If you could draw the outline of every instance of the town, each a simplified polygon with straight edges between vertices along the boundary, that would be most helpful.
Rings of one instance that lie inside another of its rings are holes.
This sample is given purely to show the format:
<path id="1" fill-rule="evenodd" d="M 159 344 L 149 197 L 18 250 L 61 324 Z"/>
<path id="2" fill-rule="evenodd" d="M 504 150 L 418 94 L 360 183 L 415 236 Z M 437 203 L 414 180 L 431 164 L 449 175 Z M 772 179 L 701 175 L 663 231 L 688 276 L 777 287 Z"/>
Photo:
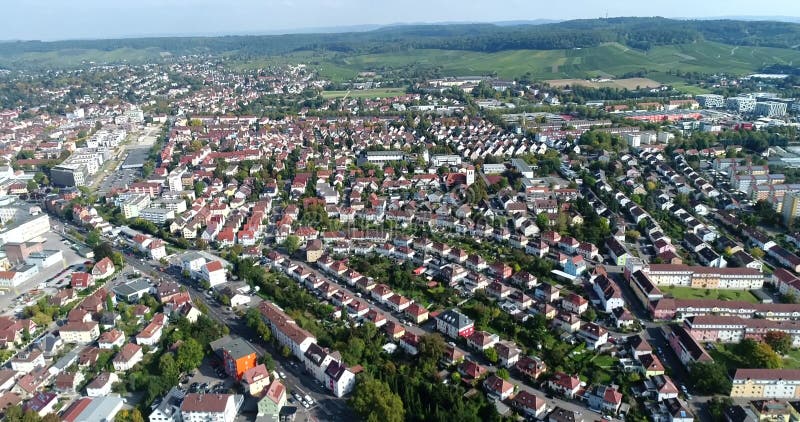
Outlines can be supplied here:
<path id="1" fill-rule="evenodd" d="M 79 70 L 3 74 L 3 80 L 26 85 L 25 96 L 0 111 L 0 411 L 8 421 L 236 421 L 421 420 L 590 422 L 600 420 L 661 422 L 794 420 L 800 416 L 800 157 L 797 129 L 800 103 L 784 85 L 800 77 L 780 74 L 708 75 L 696 96 L 665 83 L 625 91 L 626 98 L 602 98 L 608 92 L 583 86 L 482 76 L 421 77 L 398 89 L 398 77 L 367 70 L 338 90 L 310 64 L 301 62 L 242 69 L 214 56 L 186 56 L 149 64 L 88 64 Z"/>

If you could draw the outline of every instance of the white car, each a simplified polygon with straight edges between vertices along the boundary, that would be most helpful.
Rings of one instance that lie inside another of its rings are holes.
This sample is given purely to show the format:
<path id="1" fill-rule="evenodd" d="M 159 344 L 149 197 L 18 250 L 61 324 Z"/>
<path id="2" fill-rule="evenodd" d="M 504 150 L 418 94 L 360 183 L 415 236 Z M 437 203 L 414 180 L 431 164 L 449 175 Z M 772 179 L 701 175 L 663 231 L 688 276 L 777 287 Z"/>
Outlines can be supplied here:
<path id="1" fill-rule="evenodd" d="M 285 373 L 281 371 L 279 372 L 279 376 L 281 379 L 285 379 L 286 377 Z"/>
<path id="2" fill-rule="evenodd" d="M 309 403 L 304 400 L 302 400 L 301 403 L 304 408 L 309 409 L 310 407 Z"/>

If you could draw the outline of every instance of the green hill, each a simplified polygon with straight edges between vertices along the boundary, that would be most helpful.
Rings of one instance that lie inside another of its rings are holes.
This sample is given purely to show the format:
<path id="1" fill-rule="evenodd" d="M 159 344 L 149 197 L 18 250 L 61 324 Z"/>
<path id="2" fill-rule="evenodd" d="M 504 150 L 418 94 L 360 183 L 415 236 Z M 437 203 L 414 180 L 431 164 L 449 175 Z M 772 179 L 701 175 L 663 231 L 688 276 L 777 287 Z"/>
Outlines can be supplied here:
<path id="1" fill-rule="evenodd" d="M 772 64 L 800 65 L 800 51 L 767 47 L 733 46 L 707 41 L 699 41 L 694 43 L 654 47 L 647 51 L 633 49 L 617 43 L 607 43 L 597 47 L 563 50 L 514 50 L 489 53 L 454 50 L 414 50 L 392 53 L 352 55 L 348 54 L 321 54 L 315 57 L 304 54 L 297 57 L 316 62 L 322 74 L 338 80 L 350 78 L 360 71 L 380 71 L 412 65 L 425 69 L 437 69 L 442 75 L 482 75 L 495 73 L 501 78 L 513 78 L 529 73 L 535 78 L 545 79 L 580 78 L 595 76 L 621 77 L 625 74 L 646 71 L 648 77 L 664 82 L 670 82 L 675 79 L 665 73 L 671 69 L 687 72 L 744 74 L 754 72 Z"/>
<path id="2" fill-rule="evenodd" d="M 99 63 L 143 62 L 158 61 L 169 55 L 208 54 L 228 57 L 241 66 L 256 66 L 265 62 L 303 61 L 318 66 L 323 74 L 335 80 L 344 80 L 363 70 L 385 71 L 390 68 L 407 70 L 402 76 L 420 75 L 419 70 L 434 70 L 443 75 L 486 74 L 493 73 L 510 78 L 528 73 L 537 78 L 579 78 L 595 75 L 623 76 L 628 73 L 647 73 L 648 77 L 669 81 L 668 70 L 694 71 L 706 73 L 726 72 L 736 74 L 757 71 L 767 66 L 800 64 L 800 25 L 782 22 L 750 22 L 726 20 L 674 20 L 662 18 L 611 18 L 579 20 L 539 25 L 513 25 L 473 24 L 393 26 L 364 32 L 262 36 L 178 37 L 101 40 L 0 42 L 0 68 L 29 68 L 76 67 L 91 61 Z"/>

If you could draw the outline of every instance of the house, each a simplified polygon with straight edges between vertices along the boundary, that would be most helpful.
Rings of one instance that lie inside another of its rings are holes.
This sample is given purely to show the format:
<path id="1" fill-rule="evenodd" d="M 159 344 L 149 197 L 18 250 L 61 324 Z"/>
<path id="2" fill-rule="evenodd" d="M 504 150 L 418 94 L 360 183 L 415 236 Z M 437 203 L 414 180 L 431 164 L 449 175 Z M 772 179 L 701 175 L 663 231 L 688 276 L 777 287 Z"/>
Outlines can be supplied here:
<path id="1" fill-rule="evenodd" d="M 790 369 L 743 369 L 737 369 L 733 377 L 730 397 L 753 398 L 792 399 L 800 399 L 800 370 Z"/>
<path id="2" fill-rule="evenodd" d="M 608 331 L 603 327 L 592 322 L 583 324 L 577 334 L 586 342 L 588 348 L 592 349 L 596 349 L 602 346 L 608 342 Z"/>
<path id="3" fill-rule="evenodd" d="M 114 328 L 101 334 L 98 340 L 98 345 L 100 349 L 112 349 L 115 347 L 122 347 L 125 342 L 125 337 L 124 333 L 120 330 Z"/>
<path id="4" fill-rule="evenodd" d="M 92 276 L 97 280 L 101 280 L 110 277 L 115 272 L 115 268 L 113 263 L 109 257 L 105 257 L 95 264 L 91 271 Z"/>
<path id="5" fill-rule="evenodd" d="M 622 394 L 614 386 L 608 386 L 598 385 L 590 389 L 586 396 L 587 403 L 591 409 L 595 409 L 605 413 L 617 414 L 622 403 Z"/>
<path id="6" fill-rule="evenodd" d="M 18 353 L 10 362 L 12 370 L 22 373 L 29 373 L 34 371 L 35 369 L 44 367 L 46 362 L 45 363 L 44 354 L 40 351 L 35 349 L 30 351 Z"/>
<path id="7" fill-rule="evenodd" d="M 534 297 L 537 299 L 542 300 L 549 303 L 558 300 L 560 296 L 560 289 L 557 287 L 548 283 L 539 283 L 534 291 Z"/>
<path id="8" fill-rule="evenodd" d="M 624 307 L 625 303 L 621 290 L 617 283 L 604 275 L 601 275 L 594 279 L 593 290 L 594 292 L 599 298 L 602 310 L 608 313 L 612 312 L 616 309 Z"/>
<path id="9" fill-rule="evenodd" d="M 267 418 L 266 420 L 275 421 L 281 420 L 280 415 L 281 409 L 285 406 L 287 398 L 287 391 L 281 380 L 275 380 L 266 387 L 265 395 L 258 402 L 258 408 L 257 415 L 258 419 Z"/>
<path id="10" fill-rule="evenodd" d="M 500 340 L 499 336 L 495 334 L 482 331 L 475 331 L 467 337 L 466 337 L 468 345 L 474 349 L 481 351 L 484 351 L 494 346 Z"/>
<path id="11" fill-rule="evenodd" d="M 500 365 L 504 367 L 509 368 L 515 365 L 519 359 L 521 351 L 513 342 L 509 341 L 500 341 L 494 346 L 497 353 Z"/>
<path id="12" fill-rule="evenodd" d="M 126 302 L 132 303 L 138 301 L 145 294 L 151 294 L 156 292 L 147 280 L 140 278 L 117 285 L 112 289 L 116 295 Z"/>
<path id="13" fill-rule="evenodd" d="M 163 333 L 163 329 L 166 322 L 166 317 L 163 313 L 159 313 L 154 315 L 150 323 L 141 330 L 136 336 L 136 343 L 140 345 L 144 345 L 153 346 L 159 342 Z"/>
<path id="14" fill-rule="evenodd" d="M 675 326 L 669 334 L 667 338 L 670 346 L 684 365 L 688 367 L 692 362 L 713 362 L 712 358 L 705 350 L 699 342 L 693 338 L 687 329 L 682 326 Z"/>
<path id="15" fill-rule="evenodd" d="M 185 396 L 185 393 L 177 387 L 173 387 L 154 407 L 151 407 L 151 412 L 149 416 L 149 422 L 181 422 L 180 406 Z"/>
<path id="16" fill-rule="evenodd" d="M 264 364 L 260 364 L 245 371 L 242 375 L 241 380 L 245 390 L 247 392 L 252 396 L 260 396 L 263 391 L 270 385 L 269 371 Z"/>
<path id="17" fill-rule="evenodd" d="M 112 391 L 112 385 L 120 381 L 118 377 L 114 372 L 101 372 L 86 386 L 87 396 L 92 397 L 103 397 L 109 395 Z"/>
<path id="18" fill-rule="evenodd" d="M 219 422 L 234 422 L 240 403 L 238 405 L 233 394 L 206 394 L 190 393 L 185 396 L 180 408 L 183 421 L 188 422 L 212 421 Z"/>
<path id="19" fill-rule="evenodd" d="M 580 389 L 581 385 L 580 379 L 576 376 L 570 376 L 561 372 L 557 372 L 546 384 L 549 389 L 568 398 L 574 398 Z"/>
<path id="20" fill-rule="evenodd" d="M 646 377 L 650 377 L 658 375 L 664 375 L 665 371 L 665 367 L 657 356 L 651 353 L 652 354 L 645 354 L 638 357 L 639 365 L 638 370 Z"/>
<path id="21" fill-rule="evenodd" d="M 71 276 L 71 287 L 77 289 L 85 289 L 94 285 L 94 277 L 92 274 L 85 272 L 74 272 Z"/>
<path id="22" fill-rule="evenodd" d="M 203 265 L 200 271 L 200 278 L 204 281 L 208 283 L 210 287 L 214 287 L 218 285 L 223 284 L 227 281 L 225 271 L 222 262 L 217 260 L 218 261 L 213 261 Z"/>
<path id="23" fill-rule="evenodd" d="M 465 360 L 459 365 L 458 370 L 459 374 L 462 376 L 462 381 L 468 384 L 474 384 L 478 380 L 482 378 L 487 372 L 486 368 L 475 362 L 471 360 Z"/>
<path id="24" fill-rule="evenodd" d="M 218 350 L 221 351 L 224 369 L 228 375 L 239 381 L 245 372 L 257 366 L 258 352 L 244 339 L 238 338 L 227 342 L 221 345 Z"/>
<path id="25" fill-rule="evenodd" d="M 419 347 L 420 336 L 417 335 L 410 332 L 404 332 L 399 340 L 399 345 L 404 351 L 413 356 L 419 354 L 418 345 Z"/>
<path id="26" fill-rule="evenodd" d="M 537 357 L 523 356 L 513 365 L 515 369 L 526 378 L 532 381 L 536 380 L 547 371 L 547 366 L 542 360 Z"/>
<path id="27" fill-rule="evenodd" d="M 142 346 L 132 343 L 126 343 L 115 356 L 113 360 L 113 366 L 116 371 L 126 371 L 130 369 L 143 359 L 143 355 Z"/>
<path id="28" fill-rule="evenodd" d="M 45 358 L 51 358 L 57 355 L 64 347 L 64 343 L 60 336 L 56 335 L 53 333 L 47 333 L 41 338 L 36 342 L 36 347 L 44 353 Z"/>
<path id="29" fill-rule="evenodd" d="M 462 337 L 467 338 L 474 332 L 474 322 L 469 318 L 455 309 L 451 309 L 442 312 L 435 317 L 437 331 L 442 333 L 451 338 L 455 338 Z"/>
<path id="30" fill-rule="evenodd" d="M 464 359 L 464 354 L 457 348 L 453 346 L 448 344 L 445 348 L 441 361 L 445 366 L 450 366 L 455 365 L 461 363 Z"/>
<path id="31" fill-rule="evenodd" d="M 584 422 L 584 418 L 582 412 L 578 411 L 570 410 L 557 406 L 550 413 L 547 418 L 547 422 Z"/>
<path id="32" fill-rule="evenodd" d="M 386 304 L 395 312 L 401 312 L 407 309 L 413 302 L 413 300 L 408 299 L 401 295 L 397 294 L 394 294 L 386 300 Z"/>
<path id="33" fill-rule="evenodd" d="M 404 311 L 405 315 L 415 323 L 419 324 L 427 320 L 429 316 L 428 310 L 423 306 L 417 303 L 412 303 Z"/>
<path id="34" fill-rule="evenodd" d="M 316 343 L 312 343 L 305 352 L 302 362 L 306 371 L 312 375 L 318 382 L 324 382 L 325 376 L 325 372 L 329 364 L 334 361 L 338 361 L 337 357 L 327 351 Z"/>
<path id="35" fill-rule="evenodd" d="M 41 417 L 55 412 L 55 406 L 58 402 L 59 395 L 52 392 L 38 392 L 34 394 L 32 398 L 28 400 L 22 408 L 23 412 L 31 411 Z"/>
<path id="36" fill-rule="evenodd" d="M 337 397 L 342 397 L 352 391 L 356 383 L 355 373 L 346 367 L 343 362 L 333 361 L 328 366 L 325 372 L 325 383 L 328 389 Z"/>
<path id="37" fill-rule="evenodd" d="M 502 379 L 494 374 L 491 374 L 483 383 L 483 387 L 489 397 L 489 398 L 502 401 L 510 397 L 513 393 L 515 388 L 514 384 Z"/>
<path id="38" fill-rule="evenodd" d="M 512 401 L 512 407 L 525 417 L 541 419 L 547 410 L 547 404 L 546 400 L 536 395 L 523 390 L 516 395 Z"/>
<path id="39" fill-rule="evenodd" d="M 581 296 L 574 293 L 571 293 L 562 300 L 561 305 L 564 310 L 568 312 L 575 313 L 579 315 L 585 312 L 588 308 L 589 303 L 588 300 Z"/>
<path id="40" fill-rule="evenodd" d="M 95 341 L 99 336 L 99 324 L 93 321 L 85 322 L 71 321 L 60 328 L 59 332 L 60 336 L 65 343 L 71 343 L 86 344 Z"/>

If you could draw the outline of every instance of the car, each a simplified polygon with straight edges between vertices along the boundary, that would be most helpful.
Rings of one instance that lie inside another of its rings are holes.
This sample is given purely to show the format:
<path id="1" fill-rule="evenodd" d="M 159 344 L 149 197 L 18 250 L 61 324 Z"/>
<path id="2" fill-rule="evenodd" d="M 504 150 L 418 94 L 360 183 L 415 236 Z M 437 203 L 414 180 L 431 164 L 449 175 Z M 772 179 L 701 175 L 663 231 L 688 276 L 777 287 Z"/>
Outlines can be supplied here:
<path id="1" fill-rule="evenodd" d="M 281 371 L 279 371 L 279 376 L 281 379 L 285 379 L 286 377 L 285 373 Z"/>
<path id="2" fill-rule="evenodd" d="M 314 402 L 312 398 L 307 394 L 303 397 L 304 400 L 310 404 L 313 404 Z"/>
<path id="3" fill-rule="evenodd" d="M 303 407 L 307 409 L 310 408 L 309 402 L 308 404 L 305 400 L 302 400 L 301 403 Z"/>
<path id="4" fill-rule="evenodd" d="M 294 392 L 293 391 L 292 396 L 299 401 L 300 399 L 301 401 L 301 396 L 296 392 Z"/>

